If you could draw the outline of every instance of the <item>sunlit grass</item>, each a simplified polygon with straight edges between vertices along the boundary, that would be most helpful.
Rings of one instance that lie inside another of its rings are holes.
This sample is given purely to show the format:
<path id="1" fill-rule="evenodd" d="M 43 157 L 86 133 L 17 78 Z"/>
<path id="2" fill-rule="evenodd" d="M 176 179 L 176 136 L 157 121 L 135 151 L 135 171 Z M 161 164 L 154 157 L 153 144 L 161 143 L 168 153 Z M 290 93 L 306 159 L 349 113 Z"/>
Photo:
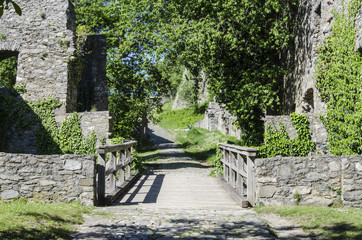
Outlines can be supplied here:
<path id="1" fill-rule="evenodd" d="M 215 157 L 217 145 L 220 142 L 229 142 L 235 144 L 239 144 L 239 142 L 236 138 L 224 135 L 218 131 L 209 131 L 205 129 L 192 127 L 195 123 L 201 120 L 204 116 L 205 109 L 207 104 L 200 106 L 196 109 L 195 107 L 191 107 L 179 110 L 171 110 L 172 103 L 166 103 L 163 108 L 163 112 L 157 116 L 158 120 L 157 124 L 167 130 L 169 130 L 176 135 L 175 138 L 176 140 L 188 155 L 197 160 L 212 162 Z"/>
<path id="2" fill-rule="evenodd" d="M 23 199 L 10 202 L 0 202 L 0 239 L 23 239 L 27 240 L 34 239 L 70 239 L 71 234 L 75 231 L 77 224 L 81 224 L 83 222 L 82 213 L 90 213 L 92 208 L 84 206 L 77 202 L 69 203 L 52 203 L 50 204 L 38 202 L 28 202 Z"/>
<path id="3" fill-rule="evenodd" d="M 335 208 L 316 206 L 302 206 L 298 205 L 290 206 L 282 205 L 284 206 L 264 206 L 255 208 L 256 212 L 269 213 L 274 213 L 292 220 L 297 223 L 307 232 L 326 237 L 326 239 L 362 239 L 362 209 L 355 209 Z"/>

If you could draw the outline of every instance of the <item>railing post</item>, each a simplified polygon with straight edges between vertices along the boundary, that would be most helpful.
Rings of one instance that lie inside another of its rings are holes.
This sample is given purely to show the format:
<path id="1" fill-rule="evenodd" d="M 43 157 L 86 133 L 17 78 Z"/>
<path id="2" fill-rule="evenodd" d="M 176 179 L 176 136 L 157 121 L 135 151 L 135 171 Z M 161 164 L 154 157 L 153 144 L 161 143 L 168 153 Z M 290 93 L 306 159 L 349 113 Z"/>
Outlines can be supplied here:
<path id="1" fill-rule="evenodd" d="M 235 157 L 234 153 L 230 151 L 229 155 L 230 157 L 229 173 L 230 173 L 229 175 L 230 179 L 230 183 L 233 188 L 235 188 L 236 184 L 235 179 L 236 175 L 235 177 L 235 172 L 233 168 L 235 164 Z"/>
<path id="2" fill-rule="evenodd" d="M 254 167 L 254 157 L 248 156 L 247 157 L 247 199 L 252 206 L 255 206 L 255 184 Z"/>
<path id="3" fill-rule="evenodd" d="M 130 164 L 127 164 L 126 169 L 126 179 L 128 179 L 130 177 L 131 173 L 131 168 Z M 128 148 L 126 150 L 126 161 L 130 162 L 131 158 L 131 150 L 132 149 Z"/>
<path id="4" fill-rule="evenodd" d="M 109 191 L 110 193 L 114 191 L 115 191 L 116 187 L 116 173 L 115 171 L 109 175 L 109 180 L 108 185 Z M 112 152 L 110 153 L 109 168 L 116 170 L 116 152 Z"/>
<path id="5" fill-rule="evenodd" d="M 98 157 L 97 169 L 98 175 L 98 183 L 97 194 L 98 198 L 97 198 L 99 206 L 100 205 L 105 205 L 105 161 L 106 155 L 104 154 L 99 154 Z"/>
<path id="6" fill-rule="evenodd" d="M 242 170 L 243 165 L 243 161 L 244 161 L 242 157 L 238 152 L 237 154 L 237 180 L 236 184 L 237 192 L 241 195 L 239 196 L 243 197 L 243 178 L 241 174 L 240 173 Z"/>
<path id="7" fill-rule="evenodd" d="M 229 174 L 228 165 L 228 152 L 225 148 L 224 151 L 224 165 L 223 163 L 224 177 L 225 181 L 228 182 L 229 180 L 228 172 Z"/>
<path id="8" fill-rule="evenodd" d="M 119 168 L 119 179 L 118 181 L 120 185 L 125 181 L 125 177 L 124 170 L 122 167 L 120 170 Z M 126 156 L 125 157 L 125 152 L 124 150 L 120 150 L 119 152 L 120 164 L 124 165 Z"/>

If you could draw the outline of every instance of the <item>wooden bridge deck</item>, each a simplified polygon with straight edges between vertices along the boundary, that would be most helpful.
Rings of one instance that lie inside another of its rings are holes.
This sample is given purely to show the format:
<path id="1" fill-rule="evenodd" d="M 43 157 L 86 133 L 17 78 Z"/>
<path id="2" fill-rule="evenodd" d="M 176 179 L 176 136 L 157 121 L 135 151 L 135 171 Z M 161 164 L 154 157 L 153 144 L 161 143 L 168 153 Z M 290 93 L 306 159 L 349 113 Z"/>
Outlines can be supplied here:
<path id="1" fill-rule="evenodd" d="M 216 178 L 210 176 L 210 169 L 206 166 L 194 161 L 189 157 L 171 141 L 170 136 L 156 125 L 151 125 L 151 136 L 156 145 L 160 150 L 160 160 L 154 163 L 150 164 L 150 169 L 142 176 L 131 190 L 119 199 L 115 204 L 130 205 L 141 205 L 145 207 L 156 208 L 192 208 L 197 209 L 204 208 L 227 209 L 240 209 L 239 205 L 231 198 L 218 182 Z"/>

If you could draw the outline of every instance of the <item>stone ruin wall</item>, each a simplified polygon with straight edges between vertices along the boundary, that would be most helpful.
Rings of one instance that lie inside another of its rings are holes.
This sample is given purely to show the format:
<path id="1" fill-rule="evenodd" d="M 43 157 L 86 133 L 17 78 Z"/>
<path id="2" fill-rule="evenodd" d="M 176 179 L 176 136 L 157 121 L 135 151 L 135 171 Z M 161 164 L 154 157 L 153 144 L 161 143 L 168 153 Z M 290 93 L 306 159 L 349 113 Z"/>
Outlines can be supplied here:
<path id="1" fill-rule="evenodd" d="M 289 114 L 293 112 L 302 113 L 324 114 L 326 110 L 326 105 L 319 96 L 319 92 L 315 86 L 316 82 L 314 78 L 316 71 L 316 64 L 318 56 L 317 51 L 318 47 L 322 45 L 326 37 L 331 34 L 331 26 L 333 23 L 333 17 L 332 10 L 334 9 L 338 12 L 342 11 L 342 0 L 320 0 L 314 1 L 304 0 L 300 0 L 298 10 L 295 16 L 296 25 L 293 31 L 294 36 L 294 42 L 288 47 L 288 51 L 283 57 L 283 61 L 285 61 L 289 68 L 293 69 L 291 73 L 285 76 L 284 83 L 285 92 L 282 98 L 282 110 L 284 114 Z M 358 14 L 356 24 L 357 29 L 356 40 L 356 50 L 362 50 L 362 9 Z M 351 0 L 345 0 L 345 7 Z"/>
<path id="2" fill-rule="evenodd" d="M 24 100 L 34 101 L 50 97 L 58 99 L 63 105 L 54 111 L 59 126 L 66 116 L 75 111 L 89 111 L 80 114 L 81 125 L 86 136 L 89 135 L 89 129 L 95 130 L 98 139 L 103 137 L 110 138 L 112 130 L 112 123 L 108 111 L 108 92 L 106 76 L 106 36 L 89 36 L 85 44 L 83 59 L 86 63 L 82 76 L 82 80 L 78 83 L 79 79 L 74 79 L 72 64 L 76 51 L 76 33 L 75 14 L 73 6 L 68 0 L 22 0 L 19 4 L 23 12 L 22 16 L 18 16 L 13 9 L 6 11 L 0 20 L 0 33 L 2 37 L 0 41 L 0 55 L 5 56 L 18 56 L 16 85 L 26 85 L 27 92 L 21 96 Z M 36 149 L 34 127 L 30 131 L 26 131 L 21 134 L 12 134 L 13 138 L 9 140 L 10 145 L 9 150 L 22 151 L 26 148 L 28 153 L 36 153 Z M 84 103 L 80 109 L 78 97 Z"/>
<path id="3" fill-rule="evenodd" d="M 299 197 L 299 204 L 304 205 L 311 205 L 309 204 L 329 206 L 340 199 L 344 206 L 360 208 L 362 204 L 362 156 L 355 155 L 353 156 L 321 156 L 299 157 L 283 157 L 279 156 L 267 159 L 255 159 L 256 192 L 257 204 L 271 205 L 288 204 L 295 204 Z"/>
<path id="4" fill-rule="evenodd" d="M 42 155 L 0 153 L 0 200 L 10 200 L 17 197 L 48 202 L 69 202 L 75 200 L 89 206 L 93 206 L 95 199 L 95 170 L 96 158 L 93 156 L 69 155 Z"/>
<path id="5" fill-rule="evenodd" d="M 13 10 L 5 12 L 3 16 L 0 20 L 0 34 L 4 35 L 3 40 L 0 40 L 0 53 L 7 51 L 12 51 L 12 53 L 18 53 L 18 65 L 16 85 L 25 84 L 28 92 L 22 98 L 33 101 L 40 99 L 51 97 L 57 98 L 64 104 L 61 109 L 62 112 L 68 111 L 69 112 L 75 111 L 76 97 L 71 94 L 74 90 L 68 77 L 69 71 L 69 61 L 75 52 L 75 13 L 73 7 L 68 0 L 56 0 L 51 1 L 43 0 L 23 0 L 19 4 L 23 12 L 22 17 L 15 14 Z"/>
<path id="6" fill-rule="evenodd" d="M 237 138 L 240 139 L 241 131 L 236 126 L 235 128 L 234 121 L 237 119 L 229 113 L 225 108 L 221 106 L 216 102 L 213 101 L 209 103 L 208 108 L 205 113 L 205 115 L 203 119 L 198 122 L 194 124 L 194 127 L 197 127 L 206 129 L 210 131 L 215 131 L 217 130 L 226 135 L 232 136 Z"/>
<path id="7" fill-rule="evenodd" d="M 322 154 L 327 153 L 329 144 L 328 139 L 328 133 L 320 119 L 318 115 L 307 113 L 306 115 L 310 123 L 309 128 L 311 133 L 311 137 L 312 141 L 316 143 L 316 152 Z M 270 126 L 274 129 L 280 131 L 280 124 L 283 124 L 287 133 L 288 133 L 289 138 L 293 139 L 297 136 L 297 132 L 292 124 L 291 119 L 289 115 L 268 115 L 264 118 L 265 126 Z"/>

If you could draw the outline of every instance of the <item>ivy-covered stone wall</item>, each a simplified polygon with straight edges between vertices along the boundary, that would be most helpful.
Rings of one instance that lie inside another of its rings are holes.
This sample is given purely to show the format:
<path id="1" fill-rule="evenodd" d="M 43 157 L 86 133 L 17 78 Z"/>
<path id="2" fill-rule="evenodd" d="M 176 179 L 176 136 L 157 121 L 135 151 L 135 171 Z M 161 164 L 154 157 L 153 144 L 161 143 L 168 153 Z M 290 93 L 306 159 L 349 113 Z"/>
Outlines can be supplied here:
<path id="1" fill-rule="evenodd" d="M 256 188 L 256 195 L 258 204 L 272 205 L 273 204 L 297 204 L 306 205 L 311 204 L 330 205 L 343 203 L 344 206 L 362 207 L 362 156 L 356 155 L 352 156 L 321 156 L 299 157 L 282 157 L 278 156 L 273 158 L 255 159 Z"/>
<path id="2" fill-rule="evenodd" d="M 309 127 L 311 134 L 311 139 L 315 144 L 315 152 L 325 153 L 328 149 L 328 133 L 320 119 L 318 115 L 312 114 L 305 114 L 309 121 Z M 295 128 L 292 123 L 290 115 L 267 115 L 264 120 L 265 120 L 265 126 L 271 126 L 275 130 L 280 131 L 280 124 L 283 124 L 288 135 L 292 140 L 297 136 L 297 132 Z"/>
<path id="3" fill-rule="evenodd" d="M 95 188 L 95 166 L 96 160 L 95 156 L 73 155 L 42 155 L 20 154 L 12 154 L 0 152 L 0 199 L 7 200 L 15 198 L 27 198 L 33 200 L 38 200 L 48 202 L 67 202 L 75 200 L 89 206 L 93 205 Z"/>
<path id="4" fill-rule="evenodd" d="M 282 103 L 278 113 L 283 114 L 289 114 L 293 112 L 302 113 L 317 113 L 315 114 L 325 113 L 326 109 L 326 103 L 322 101 L 319 91 L 316 87 L 316 81 L 315 77 L 318 58 L 318 48 L 323 44 L 327 36 L 331 35 L 332 27 L 335 20 L 333 14 L 333 10 L 341 12 L 343 8 L 343 2 L 346 7 L 352 0 L 318 0 L 314 1 L 306 0 L 299 0 L 298 7 L 294 15 L 294 27 L 293 32 L 294 36 L 293 40 L 288 47 L 282 57 L 281 61 L 285 63 L 291 71 L 284 77 L 284 91 L 281 98 Z M 356 49 L 362 49 L 362 10 L 360 10 L 356 17 L 356 26 L 357 30 L 356 39 Z"/>

